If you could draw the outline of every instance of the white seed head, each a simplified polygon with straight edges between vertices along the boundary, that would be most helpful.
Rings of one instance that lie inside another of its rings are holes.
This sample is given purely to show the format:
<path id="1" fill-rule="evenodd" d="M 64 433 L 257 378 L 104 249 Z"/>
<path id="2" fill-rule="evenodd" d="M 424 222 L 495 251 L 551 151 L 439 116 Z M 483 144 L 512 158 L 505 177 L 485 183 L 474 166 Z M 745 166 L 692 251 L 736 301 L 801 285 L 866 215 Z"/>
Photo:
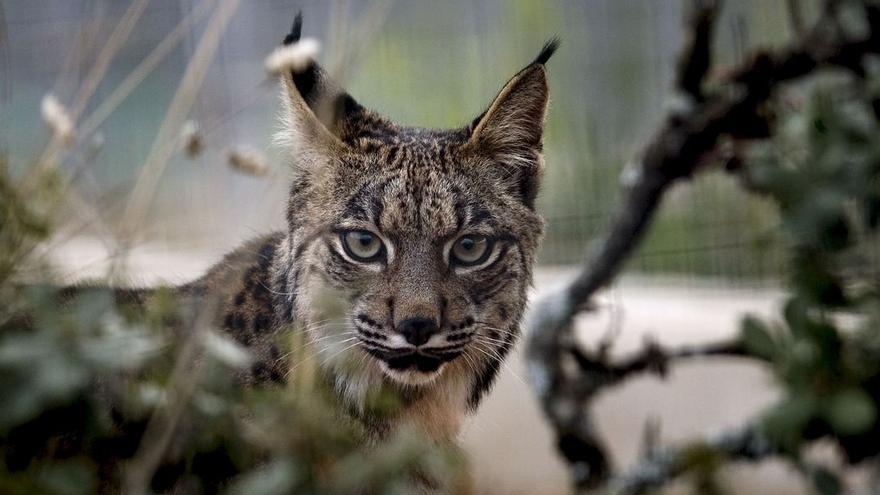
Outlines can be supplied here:
<path id="1" fill-rule="evenodd" d="M 229 152 L 228 159 L 231 167 L 241 172 L 254 176 L 265 176 L 270 170 L 266 156 L 260 151 L 250 147 L 239 147 Z"/>
<path id="2" fill-rule="evenodd" d="M 66 145 L 71 144 L 75 136 L 75 131 L 73 121 L 68 111 L 52 93 L 44 95 L 41 104 L 41 115 L 43 119 L 50 128 L 57 139 Z"/>
<path id="3" fill-rule="evenodd" d="M 312 62 L 319 52 L 320 46 L 319 42 L 312 38 L 305 38 L 293 44 L 276 48 L 271 54 L 267 56 L 264 62 L 267 72 L 272 75 L 277 75 L 289 70 L 296 72 L 303 70 Z"/>
<path id="4" fill-rule="evenodd" d="M 195 120 L 187 120 L 181 129 L 180 138 L 183 148 L 188 158 L 193 159 L 200 155 L 204 148 L 204 141 L 200 126 Z"/>

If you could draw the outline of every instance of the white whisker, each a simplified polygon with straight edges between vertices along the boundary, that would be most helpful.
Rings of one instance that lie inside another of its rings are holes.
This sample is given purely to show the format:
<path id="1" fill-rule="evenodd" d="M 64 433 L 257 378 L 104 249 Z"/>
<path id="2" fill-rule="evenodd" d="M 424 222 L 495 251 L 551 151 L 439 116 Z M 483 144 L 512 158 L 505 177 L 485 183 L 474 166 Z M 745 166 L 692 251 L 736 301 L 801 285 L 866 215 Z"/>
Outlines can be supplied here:
<path id="1" fill-rule="evenodd" d="M 500 355 L 497 350 L 486 347 L 485 349 L 478 344 L 487 344 L 483 341 L 476 339 L 474 348 L 482 352 L 489 357 L 496 360 L 522 384 L 522 385 L 527 386 L 523 378 L 518 375 L 506 361 L 503 356 Z M 478 337 L 484 337 L 483 335 Z"/>
<path id="2" fill-rule="evenodd" d="M 325 366 L 330 363 L 330 361 L 334 359 L 341 354 L 346 351 L 360 345 L 360 342 L 357 341 L 352 344 L 338 351 L 332 355 L 323 360 L 319 367 L 323 368 Z"/>

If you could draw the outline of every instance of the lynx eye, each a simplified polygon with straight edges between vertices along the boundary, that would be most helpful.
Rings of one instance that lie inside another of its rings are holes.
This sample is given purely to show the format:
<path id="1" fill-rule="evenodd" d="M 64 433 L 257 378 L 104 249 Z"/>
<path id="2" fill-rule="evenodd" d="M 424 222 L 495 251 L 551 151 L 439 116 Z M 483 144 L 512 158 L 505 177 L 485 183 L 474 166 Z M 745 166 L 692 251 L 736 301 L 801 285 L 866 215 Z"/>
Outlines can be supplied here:
<path id="1" fill-rule="evenodd" d="M 483 262 L 489 257 L 491 244 L 490 239 L 484 236 L 476 235 L 465 235 L 455 241 L 450 252 L 450 261 L 460 266 L 474 266 Z"/>
<path id="2" fill-rule="evenodd" d="M 378 260 L 383 253 L 383 244 L 379 237 L 368 231 L 355 230 L 341 233 L 341 238 L 343 247 L 348 255 L 356 261 L 363 262 L 370 262 Z"/>

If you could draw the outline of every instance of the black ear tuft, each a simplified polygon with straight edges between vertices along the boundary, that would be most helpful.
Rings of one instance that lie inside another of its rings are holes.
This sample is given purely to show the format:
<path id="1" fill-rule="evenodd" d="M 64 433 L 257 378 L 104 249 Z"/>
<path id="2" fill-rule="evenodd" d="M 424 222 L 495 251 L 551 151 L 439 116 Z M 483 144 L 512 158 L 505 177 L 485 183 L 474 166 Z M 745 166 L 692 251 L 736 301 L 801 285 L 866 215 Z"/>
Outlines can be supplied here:
<path id="1" fill-rule="evenodd" d="M 559 45 L 558 39 L 554 38 L 546 43 L 536 59 L 512 77 L 503 87 L 487 110 L 470 124 L 470 138 L 466 146 L 473 152 L 490 158 L 491 167 L 508 190 L 519 196 L 527 207 L 533 208 L 543 168 L 542 146 L 544 123 L 549 95 L 545 65 Z"/>
<path id="2" fill-rule="evenodd" d="M 292 25 L 290 33 L 285 36 L 282 43 L 284 46 L 289 45 L 299 41 L 301 39 L 302 25 L 302 13 L 300 10 L 296 15 Z"/>
<path id="3" fill-rule="evenodd" d="M 346 144 L 351 144 L 356 137 L 357 132 L 363 125 L 362 121 L 369 112 L 332 80 L 326 72 L 314 59 L 310 59 L 304 66 L 289 70 L 287 82 L 293 83 L 291 87 L 285 86 L 285 90 L 289 93 L 294 89 L 321 124 L 337 138 Z M 302 41 L 302 32 L 303 16 L 301 11 L 296 14 L 289 33 L 284 38 L 282 42 L 285 47 Z M 370 124 L 374 127 L 379 126 L 384 121 L 372 114 Z M 295 105 L 290 110 L 295 113 L 302 110 Z M 287 99 L 295 100 L 294 95 L 288 94 Z M 294 115 L 298 118 L 307 118 L 300 115 Z M 289 134 L 297 130 L 291 128 Z"/>
<path id="4" fill-rule="evenodd" d="M 545 43 L 537 57 L 529 64 L 525 68 L 531 67 L 534 65 L 544 65 L 552 56 L 558 48 L 560 44 L 560 40 L 558 37 L 554 36 Z M 470 125 L 470 129 L 474 129 L 485 116 L 485 111 L 472 120 Z"/>
<path id="5" fill-rule="evenodd" d="M 318 80 L 320 76 L 319 70 L 313 60 L 307 67 L 298 72 L 292 71 L 291 73 L 295 86 L 310 107 L 314 107 L 316 101 L 318 97 L 317 90 Z M 298 11 L 291 27 L 290 33 L 286 35 L 282 42 L 284 46 L 290 45 L 301 41 L 303 17 L 302 11 Z"/>
<path id="6" fill-rule="evenodd" d="M 530 65 L 538 64 L 543 65 L 548 61 L 558 48 L 560 44 L 560 41 L 558 37 L 555 36 L 546 42 L 541 51 L 538 55 Z"/>

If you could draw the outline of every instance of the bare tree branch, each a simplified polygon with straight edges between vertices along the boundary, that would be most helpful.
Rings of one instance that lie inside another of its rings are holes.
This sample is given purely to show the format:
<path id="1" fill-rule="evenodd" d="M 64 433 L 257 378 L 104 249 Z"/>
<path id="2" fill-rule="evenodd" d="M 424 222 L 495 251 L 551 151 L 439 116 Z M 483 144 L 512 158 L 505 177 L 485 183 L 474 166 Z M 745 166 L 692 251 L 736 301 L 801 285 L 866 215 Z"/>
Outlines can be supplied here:
<path id="1" fill-rule="evenodd" d="M 642 351 L 625 359 L 611 363 L 604 355 L 594 356 L 590 355 L 578 347 L 569 349 L 582 372 L 596 376 L 603 376 L 603 380 L 593 380 L 594 383 L 601 381 L 603 385 L 616 384 L 632 375 L 642 373 L 653 373 L 665 378 L 670 362 L 684 359 L 717 356 L 740 357 L 754 357 L 746 353 L 742 344 L 737 340 L 702 345 L 685 346 L 667 350 L 655 342 L 647 342 Z"/>
<path id="2" fill-rule="evenodd" d="M 657 450 L 642 459 L 632 468 L 618 475 L 609 483 L 608 492 L 615 495 L 637 495 L 658 487 L 686 471 L 690 466 L 688 461 L 696 451 L 707 451 L 723 457 L 727 460 L 758 460 L 777 453 L 776 449 L 760 432 L 760 427 L 750 425 L 743 428 L 731 431 L 680 447 Z"/>
<path id="3" fill-rule="evenodd" d="M 691 29 L 689 33 L 690 38 L 686 44 L 686 48 L 679 61 L 677 87 L 696 101 L 703 101 L 702 86 L 704 78 L 711 64 L 711 36 L 713 25 L 720 0 L 699 0 L 690 20 Z"/>
<path id="4" fill-rule="evenodd" d="M 787 8 L 789 16 L 789 23 L 794 34 L 799 38 L 804 36 L 806 32 L 805 22 L 803 16 L 800 0 L 787 0 Z"/>

